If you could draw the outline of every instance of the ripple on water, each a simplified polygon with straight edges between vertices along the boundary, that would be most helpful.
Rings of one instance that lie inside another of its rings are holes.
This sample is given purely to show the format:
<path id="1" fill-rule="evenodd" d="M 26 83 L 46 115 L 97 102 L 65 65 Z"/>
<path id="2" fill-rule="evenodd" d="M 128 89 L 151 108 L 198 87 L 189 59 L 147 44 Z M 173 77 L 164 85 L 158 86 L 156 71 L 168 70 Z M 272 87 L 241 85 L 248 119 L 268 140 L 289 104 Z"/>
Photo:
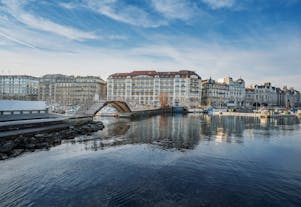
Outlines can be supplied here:
<path id="1" fill-rule="evenodd" d="M 132 122 L 124 121 L 109 125 L 103 132 L 97 132 L 93 137 L 85 136 L 46 151 L 32 153 L 0 163 L 0 206 L 123 206 L 256 206 L 301 206 L 301 180 L 300 149 L 301 145 L 300 136 L 300 123 L 281 122 L 280 126 L 275 122 L 261 123 L 256 119 L 230 118 L 192 118 L 188 116 L 172 117 L 158 117 Z"/>

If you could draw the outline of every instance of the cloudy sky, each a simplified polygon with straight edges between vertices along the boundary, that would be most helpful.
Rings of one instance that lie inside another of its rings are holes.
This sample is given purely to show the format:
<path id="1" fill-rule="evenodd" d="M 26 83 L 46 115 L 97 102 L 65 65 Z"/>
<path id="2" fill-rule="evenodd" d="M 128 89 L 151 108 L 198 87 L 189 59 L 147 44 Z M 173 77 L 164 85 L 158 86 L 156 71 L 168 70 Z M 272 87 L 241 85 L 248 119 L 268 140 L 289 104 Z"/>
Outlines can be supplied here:
<path id="1" fill-rule="evenodd" d="M 134 0 L 130 1 L 120 0 L 0 0 L 0 74 L 27 74 L 39 76 L 48 73 L 57 73 L 81 75 L 96 75 L 106 78 L 110 73 L 138 70 L 156 70 L 165 71 L 186 69 L 196 71 L 204 79 L 211 77 L 217 79 L 226 76 L 237 78 L 242 77 L 250 84 L 259 83 L 269 81 L 280 87 L 284 85 L 293 86 L 301 90 L 301 0 Z"/>

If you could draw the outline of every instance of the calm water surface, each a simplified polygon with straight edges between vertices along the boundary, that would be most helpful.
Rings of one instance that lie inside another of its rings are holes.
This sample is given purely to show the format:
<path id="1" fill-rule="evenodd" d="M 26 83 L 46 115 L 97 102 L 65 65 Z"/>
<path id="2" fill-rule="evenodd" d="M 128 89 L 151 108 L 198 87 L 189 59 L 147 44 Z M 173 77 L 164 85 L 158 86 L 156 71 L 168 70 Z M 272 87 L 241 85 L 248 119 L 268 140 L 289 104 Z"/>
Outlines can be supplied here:
<path id="1" fill-rule="evenodd" d="M 131 121 L 124 119 L 104 119 L 106 129 L 98 132 L 91 136 L 82 136 L 46 151 L 28 153 L 16 158 L 0 162 L 0 206 L 133 206 L 267 206 L 301 206 L 301 130 L 300 119 L 262 120 L 253 118 L 190 116 L 158 116 L 141 120 Z"/>

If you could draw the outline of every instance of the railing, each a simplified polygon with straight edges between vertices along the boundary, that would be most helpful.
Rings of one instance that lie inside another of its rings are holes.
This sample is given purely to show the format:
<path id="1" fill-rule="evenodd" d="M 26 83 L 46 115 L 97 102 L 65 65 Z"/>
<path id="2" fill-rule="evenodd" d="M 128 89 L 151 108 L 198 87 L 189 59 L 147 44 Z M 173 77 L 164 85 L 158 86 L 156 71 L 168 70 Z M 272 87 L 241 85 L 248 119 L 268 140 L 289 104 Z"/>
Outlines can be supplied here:
<path id="1" fill-rule="evenodd" d="M 0 115 L 13 115 L 28 114 L 37 114 L 48 113 L 48 109 L 45 109 L 41 110 L 0 110 Z"/>

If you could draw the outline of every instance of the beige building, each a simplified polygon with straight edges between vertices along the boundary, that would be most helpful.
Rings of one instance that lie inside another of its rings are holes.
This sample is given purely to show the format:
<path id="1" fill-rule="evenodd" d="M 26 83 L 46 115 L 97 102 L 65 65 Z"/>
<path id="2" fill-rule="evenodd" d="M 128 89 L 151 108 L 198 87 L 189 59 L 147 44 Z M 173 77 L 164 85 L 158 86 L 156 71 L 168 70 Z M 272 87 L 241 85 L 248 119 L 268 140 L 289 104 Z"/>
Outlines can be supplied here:
<path id="1" fill-rule="evenodd" d="M 269 106 L 277 106 L 279 103 L 279 98 L 277 92 L 277 90 L 279 94 L 279 92 L 276 87 L 272 86 L 270 82 L 267 82 L 261 85 L 253 85 L 249 87 L 246 91 L 246 98 L 247 96 L 246 102 L 246 106 L 250 107 Z"/>
<path id="2" fill-rule="evenodd" d="M 181 106 L 194 107 L 199 105 L 201 101 L 201 77 L 193 71 L 181 70 L 182 71 L 170 72 L 144 71 L 135 71 L 128 73 L 118 73 L 110 75 L 107 81 L 107 96 L 108 100 L 116 100 L 125 101 L 133 107 L 138 106 L 149 106 L 153 107 L 166 106 Z"/>
<path id="3" fill-rule="evenodd" d="M 39 100 L 47 101 L 50 104 L 58 104 L 62 106 L 72 106 L 76 105 L 85 106 L 89 106 L 98 101 L 102 99 L 105 99 L 106 95 L 105 81 L 99 77 L 93 76 L 69 76 L 58 74 L 53 75 L 47 75 L 43 76 L 40 80 L 39 93 Z"/>
<path id="4" fill-rule="evenodd" d="M 202 104 L 206 106 L 211 106 L 217 108 L 230 106 L 235 107 L 239 107 L 244 106 L 245 96 L 245 83 L 243 79 L 239 79 L 235 81 L 230 77 L 226 77 L 221 81 L 217 81 L 210 79 L 202 81 Z"/>

